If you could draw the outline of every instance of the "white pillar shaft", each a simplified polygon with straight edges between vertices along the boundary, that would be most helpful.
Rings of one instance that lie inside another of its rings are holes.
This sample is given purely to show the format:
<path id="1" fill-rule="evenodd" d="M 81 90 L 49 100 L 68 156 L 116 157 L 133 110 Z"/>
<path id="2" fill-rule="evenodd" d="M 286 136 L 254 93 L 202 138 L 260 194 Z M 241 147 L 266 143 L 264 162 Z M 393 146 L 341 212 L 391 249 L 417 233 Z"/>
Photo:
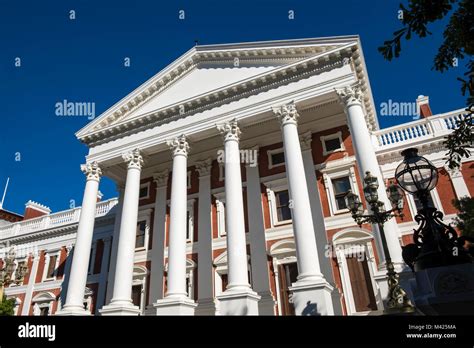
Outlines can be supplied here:
<path id="1" fill-rule="evenodd" d="M 88 179 L 86 182 L 82 205 L 73 257 L 66 300 L 65 309 L 69 307 L 79 309 L 83 309 L 84 293 L 87 280 L 89 259 L 90 255 L 95 219 L 96 206 L 99 181 L 94 179 Z"/>
<path id="2" fill-rule="evenodd" d="M 152 301 L 155 301 L 163 298 L 163 288 L 164 266 L 165 219 L 166 219 L 166 194 L 167 186 L 166 185 L 157 187 L 156 199 L 155 204 L 154 212 L 152 258 L 151 266 L 150 289 L 150 297 Z"/>
<path id="3" fill-rule="evenodd" d="M 246 166 L 247 190 L 247 199 L 249 219 L 249 233 L 251 257 L 252 275 L 253 282 L 252 283 L 254 291 L 259 293 L 264 292 L 269 292 L 270 288 L 268 266 L 266 248 L 266 244 L 264 222 L 262 207 L 260 180 L 258 167 Z"/>
<path id="4" fill-rule="evenodd" d="M 118 244 L 114 282 L 113 297 L 111 302 L 114 304 L 132 305 L 131 297 L 135 248 L 137 223 L 139 202 L 140 176 L 141 170 L 138 166 L 128 166 L 123 205 L 122 209 L 120 229 L 120 236 Z"/>
<path id="5" fill-rule="evenodd" d="M 211 188 L 210 175 L 201 175 L 199 179 L 199 189 L 198 210 L 199 214 L 198 219 L 198 288 L 198 296 L 199 300 L 207 300 L 213 298 L 213 279 L 212 275 L 213 271 L 212 256 L 212 242 L 211 219 Z"/>
<path id="6" fill-rule="evenodd" d="M 182 154 L 175 154 L 173 160 L 172 180 L 171 189 L 170 218 L 169 244 L 168 249 L 168 287 L 166 297 L 187 297 L 186 284 L 186 235 L 187 213 L 187 156 Z"/>
<path id="7" fill-rule="evenodd" d="M 292 213 L 294 234 L 296 248 L 298 271 L 299 271 L 298 280 L 313 279 L 320 279 L 322 275 L 320 270 L 312 217 L 302 155 L 296 123 L 291 121 L 282 123 L 282 129 L 286 168 L 290 197 L 293 203 Z"/>
<path id="8" fill-rule="evenodd" d="M 225 185 L 226 207 L 225 211 L 226 217 L 227 246 L 228 260 L 228 289 L 239 288 L 249 288 L 246 243 L 244 214 L 240 160 L 239 144 L 237 140 L 230 139 L 225 141 Z"/>
<path id="9" fill-rule="evenodd" d="M 106 289 L 107 277 L 108 271 L 107 273 L 110 258 L 111 248 L 110 243 L 111 245 L 111 237 L 106 237 L 103 241 L 103 253 L 101 263 L 101 267 L 99 281 L 99 287 L 98 291 L 96 308 L 102 307 L 105 303 Z"/>
<path id="10" fill-rule="evenodd" d="M 387 210 L 392 209 L 385 190 L 385 182 L 382 176 L 373 146 L 370 140 L 371 138 L 360 102 L 353 102 L 346 105 L 346 112 L 356 158 L 361 179 L 365 178 L 365 173 L 369 171 L 378 178 L 379 184 L 378 192 L 380 201 L 385 202 Z M 395 219 L 391 219 L 384 224 L 385 235 L 391 258 L 394 263 L 402 264 L 401 249 L 400 243 L 398 237 L 399 234 Z M 381 263 L 385 261 L 385 256 L 382 249 L 378 248 L 379 255 Z M 373 229 L 380 242 L 379 229 L 374 225 Z"/>
<path id="11" fill-rule="evenodd" d="M 120 226 L 123 206 L 123 202 L 124 194 L 123 189 L 119 188 L 119 202 L 118 202 L 115 214 L 114 228 L 110 256 L 108 276 L 107 280 L 107 284 L 105 304 L 109 304 L 112 298 L 114 286 L 115 271 L 116 265 L 117 256 L 118 248 L 118 244 L 120 237 Z"/>

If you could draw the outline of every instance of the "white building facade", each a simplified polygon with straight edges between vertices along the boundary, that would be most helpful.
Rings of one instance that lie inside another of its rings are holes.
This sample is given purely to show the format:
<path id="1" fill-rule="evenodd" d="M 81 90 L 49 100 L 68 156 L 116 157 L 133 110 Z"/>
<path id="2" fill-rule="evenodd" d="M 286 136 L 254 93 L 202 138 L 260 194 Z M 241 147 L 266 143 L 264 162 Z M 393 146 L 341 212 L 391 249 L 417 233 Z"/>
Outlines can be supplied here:
<path id="1" fill-rule="evenodd" d="M 444 212 L 448 221 L 457 214 L 450 200 L 473 194 L 471 177 L 474 173 L 469 159 L 457 173 L 444 168 L 443 137 L 451 131 L 461 110 L 434 116 L 427 114 L 418 120 L 380 131 L 360 42 L 357 36 L 202 46 L 194 47 L 85 127 L 75 135 L 90 148 L 85 163 L 81 168 L 86 176 L 82 208 L 0 226 L 0 241 L 35 251 L 24 256 L 30 270 L 24 283 L 6 289 L 7 296 L 17 298 L 19 315 L 171 315 L 361 315 L 382 310 L 387 289 L 383 254 L 378 230 L 368 225 L 357 227 L 346 206 L 344 196 L 349 190 L 362 195 L 361 179 L 368 170 L 384 183 L 393 178 L 402 149 L 415 146 L 440 169 L 440 183 L 432 195 L 433 204 Z M 411 242 L 417 203 L 407 195 L 404 221 L 391 219 L 384 227 L 391 257 L 403 277 L 409 277 L 401 257 L 401 246 Z M 96 200 L 103 175 L 116 181 L 119 198 L 102 202 Z M 380 185 L 379 196 L 390 209 L 384 185 Z"/>

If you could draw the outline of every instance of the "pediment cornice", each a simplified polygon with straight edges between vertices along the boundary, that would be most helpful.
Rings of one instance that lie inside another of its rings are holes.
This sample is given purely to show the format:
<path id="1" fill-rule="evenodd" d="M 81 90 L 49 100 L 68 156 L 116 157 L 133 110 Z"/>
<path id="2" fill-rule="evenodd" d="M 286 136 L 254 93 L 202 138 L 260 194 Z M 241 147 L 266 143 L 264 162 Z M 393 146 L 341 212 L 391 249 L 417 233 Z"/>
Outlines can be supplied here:
<path id="1" fill-rule="evenodd" d="M 365 77 L 358 49 L 358 41 L 354 39 L 342 45 L 311 45 L 303 47 L 296 47 L 230 48 L 225 51 L 215 51 L 205 46 L 196 46 L 176 61 L 112 107 L 76 134 L 79 139 L 90 146 L 93 146 L 187 116 L 257 93 L 285 84 L 311 74 L 317 74 L 350 62 L 364 88 Z M 178 102 L 174 104 L 131 118 L 127 116 L 155 96 L 163 92 L 181 78 L 201 64 L 227 64 L 236 58 L 241 59 L 242 64 L 276 60 L 286 62 L 283 65 L 266 72 L 257 75 Z M 369 124 L 376 125 L 371 105 L 371 99 L 367 95 L 365 102 Z"/>

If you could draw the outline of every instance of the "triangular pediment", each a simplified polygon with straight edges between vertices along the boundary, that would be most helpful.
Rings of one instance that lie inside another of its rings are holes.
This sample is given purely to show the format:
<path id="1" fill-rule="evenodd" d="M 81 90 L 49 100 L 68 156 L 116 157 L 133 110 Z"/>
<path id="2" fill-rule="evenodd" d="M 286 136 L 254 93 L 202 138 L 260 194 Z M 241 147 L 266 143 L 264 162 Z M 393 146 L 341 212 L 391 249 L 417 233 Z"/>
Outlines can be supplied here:
<path id="1" fill-rule="evenodd" d="M 237 93 L 238 89 L 245 89 L 260 82 L 267 83 L 285 75 L 287 69 L 299 69 L 298 65 L 317 64 L 318 60 L 323 61 L 330 55 L 340 54 L 342 50 L 351 51 L 358 43 L 358 36 L 348 36 L 330 38 L 275 41 L 217 45 L 195 46 L 175 61 L 87 125 L 75 135 L 87 143 L 98 134 L 112 134 L 114 130 L 128 124 L 145 123 L 168 114 L 176 114 L 226 96 L 230 93 Z"/>

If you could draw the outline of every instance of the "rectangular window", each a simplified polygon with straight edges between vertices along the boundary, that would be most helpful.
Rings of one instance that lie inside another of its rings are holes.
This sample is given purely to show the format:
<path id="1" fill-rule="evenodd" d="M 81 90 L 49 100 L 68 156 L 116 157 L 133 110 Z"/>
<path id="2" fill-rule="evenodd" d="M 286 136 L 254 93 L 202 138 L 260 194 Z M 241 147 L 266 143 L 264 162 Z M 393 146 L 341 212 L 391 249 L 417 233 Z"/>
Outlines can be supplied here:
<path id="1" fill-rule="evenodd" d="M 137 223 L 136 236 L 136 244 L 135 248 L 141 248 L 145 247 L 145 242 L 146 224 L 147 226 L 146 221 L 141 221 Z"/>
<path id="2" fill-rule="evenodd" d="M 332 179 L 332 183 L 334 191 L 336 206 L 338 210 L 342 210 L 347 208 L 345 197 L 347 193 L 351 190 L 351 186 L 349 177 L 340 177 L 342 178 Z"/>
<path id="3" fill-rule="evenodd" d="M 132 301 L 134 305 L 140 307 L 141 305 L 141 301 L 142 285 L 133 285 L 132 288 Z"/>
<path id="4" fill-rule="evenodd" d="M 58 256 L 56 255 L 51 255 L 49 258 L 49 262 L 47 271 L 46 275 L 46 279 L 51 279 L 55 277 L 56 263 Z"/>
<path id="5" fill-rule="evenodd" d="M 291 215 L 290 202 L 288 189 L 283 191 L 275 192 L 276 207 L 278 223 L 279 222 L 287 220 L 291 220 Z"/>
<path id="6" fill-rule="evenodd" d="M 282 151 L 280 152 L 279 152 L 271 154 L 271 161 L 273 166 L 280 164 L 283 164 L 285 161 L 284 152 Z"/>
<path id="7" fill-rule="evenodd" d="M 149 196 L 149 192 L 148 194 L 149 189 L 149 185 L 147 184 L 140 186 L 139 197 L 141 199 L 150 197 Z"/>
<path id="8" fill-rule="evenodd" d="M 417 211 L 420 211 L 418 210 L 422 209 L 422 205 L 419 199 L 414 195 L 413 196 L 414 200 Z M 433 208 L 435 207 L 433 199 L 430 193 L 428 196 L 428 206 Z"/>
<path id="9" fill-rule="evenodd" d="M 341 148 L 341 143 L 339 137 L 335 138 L 329 139 L 324 140 L 325 144 L 326 152 L 331 152 L 342 149 Z"/>
<path id="10" fill-rule="evenodd" d="M 190 227 L 191 222 L 190 221 L 191 215 L 189 210 L 187 210 L 187 215 L 186 222 L 187 220 L 186 229 L 186 240 L 190 240 L 191 239 L 190 230 L 191 225 Z"/>

